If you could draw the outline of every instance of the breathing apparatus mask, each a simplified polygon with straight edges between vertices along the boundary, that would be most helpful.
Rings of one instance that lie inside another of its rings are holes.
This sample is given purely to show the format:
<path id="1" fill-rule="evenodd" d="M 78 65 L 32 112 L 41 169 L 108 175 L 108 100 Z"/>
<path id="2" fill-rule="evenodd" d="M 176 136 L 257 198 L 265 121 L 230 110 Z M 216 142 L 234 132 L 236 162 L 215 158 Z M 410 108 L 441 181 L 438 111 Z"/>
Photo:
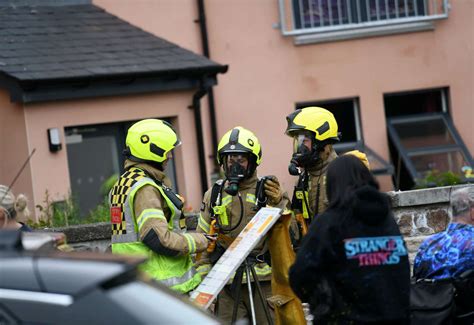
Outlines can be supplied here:
<path id="1" fill-rule="evenodd" d="M 250 167 L 251 163 L 248 157 L 248 155 L 240 153 L 235 154 L 224 155 L 224 169 L 227 181 L 228 181 L 228 186 L 224 189 L 226 193 L 232 196 L 237 195 L 239 187 L 239 183 L 243 180 L 249 176 Z"/>
<path id="2" fill-rule="evenodd" d="M 288 169 L 291 175 L 300 175 L 300 168 L 307 168 L 316 164 L 320 159 L 320 152 L 324 149 L 324 144 L 316 140 L 314 136 L 311 132 L 297 133 L 293 138 L 293 153 Z"/>

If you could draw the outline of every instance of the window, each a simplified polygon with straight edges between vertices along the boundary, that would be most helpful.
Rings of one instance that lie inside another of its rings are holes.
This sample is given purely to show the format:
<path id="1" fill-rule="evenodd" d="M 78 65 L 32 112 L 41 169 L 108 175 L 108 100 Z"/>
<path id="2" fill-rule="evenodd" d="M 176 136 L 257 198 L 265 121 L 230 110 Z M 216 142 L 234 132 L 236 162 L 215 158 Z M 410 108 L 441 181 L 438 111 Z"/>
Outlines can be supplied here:
<path id="1" fill-rule="evenodd" d="M 120 175 L 123 171 L 124 158 L 123 154 L 127 130 L 135 121 L 128 122 L 69 127 L 65 128 L 68 161 L 72 195 L 78 204 L 81 216 L 86 216 L 90 211 L 104 201 L 104 194 L 101 189 L 105 181 L 115 175 Z M 170 160 L 165 171 L 172 183 L 175 190 L 177 190 L 176 178 L 174 161 Z"/>
<path id="2" fill-rule="evenodd" d="M 456 129 L 448 113 L 448 89 L 442 89 L 426 90 L 414 92 L 385 95 L 384 99 L 387 122 L 390 152 L 392 161 L 396 169 L 394 182 L 397 188 L 404 190 L 410 189 L 416 184 L 417 180 L 422 179 L 427 176 L 429 172 L 451 172 L 463 179 L 472 166 L 472 158 Z"/>
<path id="3" fill-rule="evenodd" d="M 426 16 L 427 12 L 428 0 L 395 1 L 375 0 L 354 0 L 350 1 L 340 0 L 293 0 L 293 11 L 295 26 L 298 29 L 321 27 L 348 24 L 355 24 L 392 19 L 422 16 Z"/>
<path id="4" fill-rule="evenodd" d="M 417 115 L 393 118 L 388 119 L 388 129 L 390 138 L 393 142 L 398 153 L 398 159 L 402 159 L 414 183 L 418 179 L 426 177 L 428 172 L 433 171 L 445 172 L 449 171 L 460 176 L 462 178 L 466 169 L 472 167 L 472 158 L 469 153 L 451 121 L 448 115 L 444 113 L 432 113 L 434 114 Z"/>
<path id="5" fill-rule="evenodd" d="M 447 18 L 449 5 L 448 0 L 279 0 L 280 18 L 280 26 L 283 36 L 297 36 L 322 33 L 329 34 L 333 33 L 334 39 L 327 39 L 327 35 L 320 38 L 327 41 L 354 37 L 371 36 L 379 34 L 392 34 L 396 32 L 403 32 L 432 29 L 434 20 Z M 291 22 L 285 22 L 289 17 Z"/>
<path id="6" fill-rule="evenodd" d="M 302 102 L 296 104 L 296 109 L 311 106 L 315 106 L 322 107 L 332 112 L 338 124 L 338 128 L 342 135 L 340 142 L 333 145 L 335 151 L 339 154 L 347 152 L 356 149 L 366 153 L 368 159 L 370 164 L 371 171 L 376 175 L 389 174 L 393 174 L 393 167 L 372 150 L 364 144 L 362 133 L 362 128 L 360 120 L 359 106 L 359 102 L 358 98 L 348 98 L 346 99 L 329 100 L 312 102 Z"/>

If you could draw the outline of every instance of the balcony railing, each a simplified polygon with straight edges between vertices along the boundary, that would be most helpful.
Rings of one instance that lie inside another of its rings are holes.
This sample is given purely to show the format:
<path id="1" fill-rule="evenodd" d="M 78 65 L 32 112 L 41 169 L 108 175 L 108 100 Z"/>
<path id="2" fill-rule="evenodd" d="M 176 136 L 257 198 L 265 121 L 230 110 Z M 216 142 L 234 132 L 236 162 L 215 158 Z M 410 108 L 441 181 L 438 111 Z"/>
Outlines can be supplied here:
<path id="1" fill-rule="evenodd" d="M 278 0 L 280 12 L 280 27 L 283 35 L 290 36 L 351 30 L 366 28 L 374 28 L 392 25 L 426 22 L 448 18 L 449 0 Z"/>

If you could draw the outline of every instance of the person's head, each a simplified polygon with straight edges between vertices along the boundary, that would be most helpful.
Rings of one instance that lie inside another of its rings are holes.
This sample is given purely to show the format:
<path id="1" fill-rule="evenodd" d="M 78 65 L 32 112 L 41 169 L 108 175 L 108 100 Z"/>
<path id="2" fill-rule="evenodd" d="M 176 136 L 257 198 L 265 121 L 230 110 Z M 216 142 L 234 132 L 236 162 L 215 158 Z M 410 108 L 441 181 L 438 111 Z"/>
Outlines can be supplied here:
<path id="1" fill-rule="evenodd" d="M 473 224 L 474 225 L 474 186 L 470 186 L 456 189 L 451 193 L 450 202 L 452 208 L 453 222 Z"/>
<path id="2" fill-rule="evenodd" d="M 165 121 L 157 119 L 147 119 L 134 123 L 128 130 L 126 140 L 126 145 L 125 156 L 129 159 L 133 161 L 146 163 L 162 171 L 166 168 L 167 161 L 172 158 L 172 150 L 181 144 L 181 142 L 177 134 L 171 125 Z"/>
<path id="3" fill-rule="evenodd" d="M 332 144 L 339 141 L 340 134 L 338 131 L 338 126 L 333 114 L 324 108 L 318 107 L 307 107 L 302 109 L 298 109 L 286 117 L 288 125 L 285 133 L 289 136 L 293 138 L 293 154 L 289 170 L 291 174 L 295 174 L 295 168 L 298 167 L 306 168 L 314 166 L 320 161 L 326 160 L 332 150 Z"/>
<path id="4" fill-rule="evenodd" d="M 254 174 L 257 167 L 261 162 L 262 156 L 262 150 L 258 138 L 250 131 L 242 127 L 238 126 L 228 131 L 221 139 L 218 145 L 218 151 L 217 158 L 218 162 L 222 167 L 227 179 L 235 184 L 245 179 L 250 177 Z"/>
<path id="5" fill-rule="evenodd" d="M 8 187 L 4 185 L 0 185 L 0 229 L 6 227 L 8 223 L 16 222 L 15 219 L 20 212 L 25 218 L 29 218 L 29 212 L 27 206 L 28 200 L 23 194 L 19 194 L 16 198 L 13 193 Z"/>
<path id="6" fill-rule="evenodd" d="M 379 186 L 373 175 L 360 159 L 352 155 L 344 155 L 337 158 L 328 165 L 326 178 L 327 194 L 330 207 L 338 207 L 345 206 L 355 190 L 365 186 L 369 186 L 378 190 Z"/>

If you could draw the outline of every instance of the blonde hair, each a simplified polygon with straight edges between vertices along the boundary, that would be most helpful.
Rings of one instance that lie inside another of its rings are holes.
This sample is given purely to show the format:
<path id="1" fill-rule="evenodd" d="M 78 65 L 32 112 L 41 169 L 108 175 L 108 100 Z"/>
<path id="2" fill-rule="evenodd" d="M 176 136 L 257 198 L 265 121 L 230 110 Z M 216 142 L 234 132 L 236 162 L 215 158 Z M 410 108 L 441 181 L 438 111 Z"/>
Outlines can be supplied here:
<path id="1" fill-rule="evenodd" d="M 16 198 L 11 190 L 6 186 L 0 184 L 0 209 L 4 211 L 9 219 L 13 219 L 19 214 L 26 219 L 31 215 L 27 206 L 28 205 L 28 201 L 27 197 L 23 194 L 19 194 Z"/>

